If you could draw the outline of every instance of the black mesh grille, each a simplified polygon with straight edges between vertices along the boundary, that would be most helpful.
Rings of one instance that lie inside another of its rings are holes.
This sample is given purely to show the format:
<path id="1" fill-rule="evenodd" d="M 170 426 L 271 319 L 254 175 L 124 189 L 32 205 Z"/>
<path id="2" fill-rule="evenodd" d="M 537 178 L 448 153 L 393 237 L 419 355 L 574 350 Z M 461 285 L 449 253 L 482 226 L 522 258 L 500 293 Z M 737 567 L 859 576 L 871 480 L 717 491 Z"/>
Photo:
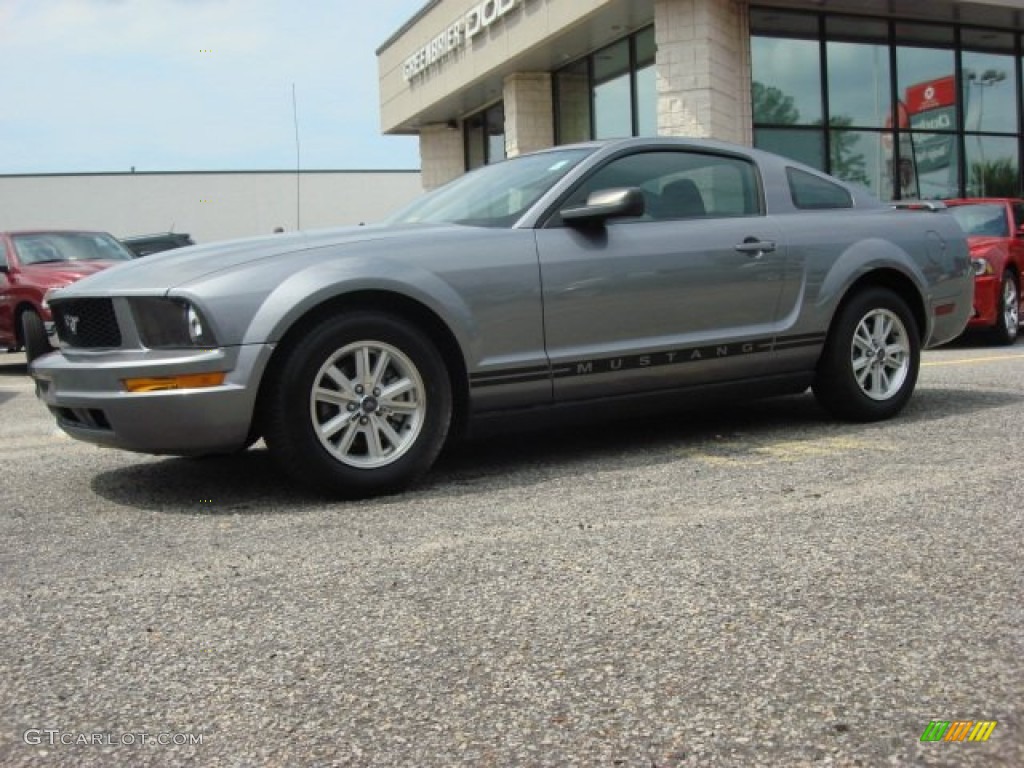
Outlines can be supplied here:
<path id="1" fill-rule="evenodd" d="M 74 299 L 57 303 L 52 307 L 57 332 L 61 342 L 71 347 L 90 348 L 113 348 L 120 347 L 122 341 L 112 301 L 108 299 Z"/>

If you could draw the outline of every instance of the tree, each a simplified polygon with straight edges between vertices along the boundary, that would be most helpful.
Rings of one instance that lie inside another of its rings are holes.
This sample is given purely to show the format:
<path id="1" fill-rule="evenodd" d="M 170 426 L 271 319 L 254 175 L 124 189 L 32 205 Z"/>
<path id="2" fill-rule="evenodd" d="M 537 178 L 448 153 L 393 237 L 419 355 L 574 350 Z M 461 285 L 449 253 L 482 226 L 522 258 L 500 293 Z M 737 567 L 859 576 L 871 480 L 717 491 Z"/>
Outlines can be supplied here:
<path id="1" fill-rule="evenodd" d="M 970 185 L 973 194 L 990 197 L 1015 197 L 1020 194 L 1021 188 L 1018 167 L 1008 158 L 1001 158 L 993 161 L 971 163 L 970 172 Z"/>
<path id="2" fill-rule="evenodd" d="M 792 125 L 797 123 L 800 117 L 799 112 L 795 106 L 793 98 L 774 86 L 767 86 L 755 80 L 752 84 L 752 100 L 754 123 L 761 125 Z"/>
<path id="3" fill-rule="evenodd" d="M 870 180 L 867 175 L 865 155 L 853 152 L 860 137 L 852 132 L 844 130 L 852 124 L 852 118 L 846 116 L 838 115 L 829 118 L 830 136 L 830 147 L 829 170 L 831 174 L 846 181 L 870 186 Z"/>

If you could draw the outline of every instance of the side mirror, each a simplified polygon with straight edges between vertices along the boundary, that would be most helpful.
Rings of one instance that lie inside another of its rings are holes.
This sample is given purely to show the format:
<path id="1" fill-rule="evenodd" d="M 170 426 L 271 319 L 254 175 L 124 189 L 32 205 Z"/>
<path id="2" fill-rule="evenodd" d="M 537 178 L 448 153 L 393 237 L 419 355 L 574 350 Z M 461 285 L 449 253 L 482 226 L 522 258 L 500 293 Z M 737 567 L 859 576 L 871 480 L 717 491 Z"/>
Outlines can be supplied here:
<path id="1" fill-rule="evenodd" d="M 9 265 L 5 264 L 0 264 L 0 274 L 5 274 L 3 275 L 9 274 L 10 270 Z"/>
<path id="2" fill-rule="evenodd" d="M 642 216 L 645 210 L 645 201 L 641 189 L 633 187 L 598 190 L 590 194 L 585 204 L 562 209 L 560 213 L 562 220 L 570 225 L 601 225 L 609 218 L 632 217 Z"/>

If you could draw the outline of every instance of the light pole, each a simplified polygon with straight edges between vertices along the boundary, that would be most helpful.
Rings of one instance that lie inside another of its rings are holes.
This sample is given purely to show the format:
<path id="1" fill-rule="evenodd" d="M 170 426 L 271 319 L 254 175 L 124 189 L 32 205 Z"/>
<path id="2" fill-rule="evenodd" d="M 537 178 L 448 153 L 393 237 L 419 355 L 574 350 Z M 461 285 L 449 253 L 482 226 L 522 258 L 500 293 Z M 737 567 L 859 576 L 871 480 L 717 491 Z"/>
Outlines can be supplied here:
<path id="1" fill-rule="evenodd" d="M 979 87 L 978 105 L 975 129 L 980 161 L 977 165 L 982 198 L 986 196 L 986 168 L 983 138 L 981 134 L 983 117 L 985 88 L 993 86 L 1006 80 L 1006 72 L 993 69 L 987 69 L 979 75 L 972 70 L 967 71 L 966 76 L 968 83 Z"/>

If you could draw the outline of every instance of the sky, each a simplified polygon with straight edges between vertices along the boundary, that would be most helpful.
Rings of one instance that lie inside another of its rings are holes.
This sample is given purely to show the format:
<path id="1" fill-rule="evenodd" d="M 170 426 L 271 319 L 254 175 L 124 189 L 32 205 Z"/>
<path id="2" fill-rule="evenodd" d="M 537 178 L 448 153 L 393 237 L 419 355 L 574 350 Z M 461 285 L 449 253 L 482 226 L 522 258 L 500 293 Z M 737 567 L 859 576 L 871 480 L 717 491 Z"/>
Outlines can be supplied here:
<path id="1" fill-rule="evenodd" d="M 417 139 L 381 134 L 376 49 L 426 3 L 419 0 L 0 0 L 0 174 L 227 170 L 291 170 L 297 166 L 296 119 L 298 124 L 298 165 L 303 169 L 418 169 Z"/>

